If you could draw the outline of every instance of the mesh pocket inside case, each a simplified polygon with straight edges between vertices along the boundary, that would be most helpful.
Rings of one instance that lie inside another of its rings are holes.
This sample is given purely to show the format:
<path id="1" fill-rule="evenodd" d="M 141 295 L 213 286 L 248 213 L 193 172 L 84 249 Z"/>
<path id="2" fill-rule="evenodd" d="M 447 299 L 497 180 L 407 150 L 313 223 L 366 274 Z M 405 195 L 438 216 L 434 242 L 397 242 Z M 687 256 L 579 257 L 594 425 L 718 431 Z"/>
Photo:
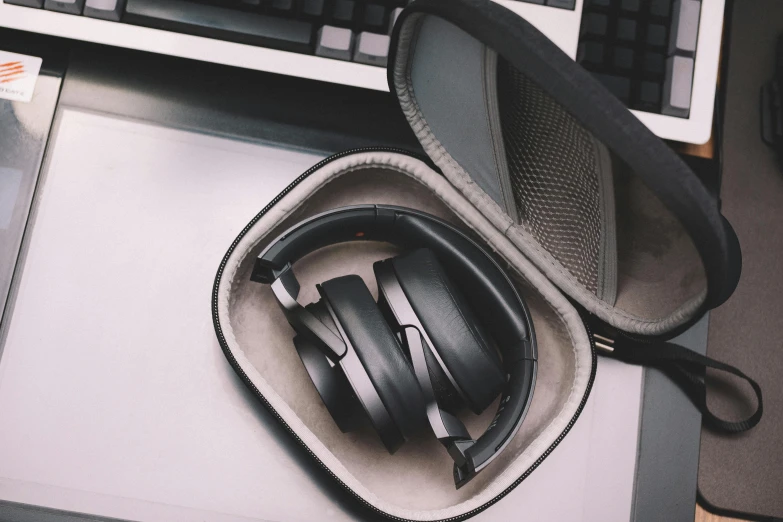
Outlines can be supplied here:
<path id="1" fill-rule="evenodd" d="M 603 285 L 601 270 L 604 258 L 608 255 L 606 221 L 613 221 L 613 211 L 602 198 L 611 197 L 611 191 L 604 190 L 605 185 L 611 186 L 611 170 L 602 165 L 600 146 L 576 120 L 529 78 L 501 59 L 498 64 L 498 93 L 502 128 L 511 186 L 517 209 L 518 223 L 587 289 L 598 296 Z"/>

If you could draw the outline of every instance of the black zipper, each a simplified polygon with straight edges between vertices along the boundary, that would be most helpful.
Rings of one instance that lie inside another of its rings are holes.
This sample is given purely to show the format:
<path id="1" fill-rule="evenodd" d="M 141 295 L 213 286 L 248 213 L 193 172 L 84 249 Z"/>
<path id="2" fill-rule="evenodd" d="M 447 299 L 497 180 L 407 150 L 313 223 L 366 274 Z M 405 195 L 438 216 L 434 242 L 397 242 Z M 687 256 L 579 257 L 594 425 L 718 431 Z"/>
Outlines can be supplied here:
<path id="1" fill-rule="evenodd" d="M 243 370 L 229 349 L 219 321 L 218 310 L 218 288 L 228 259 L 245 234 L 270 210 L 286 195 L 309 176 L 326 165 L 336 160 L 349 155 L 367 152 L 388 152 L 405 155 L 423 161 L 436 171 L 442 175 L 441 171 L 433 164 L 430 158 L 402 149 L 390 147 L 363 147 L 341 152 L 324 159 L 299 176 L 258 213 L 243 229 L 231 245 L 220 264 L 213 286 L 212 299 L 212 311 L 213 323 L 221 348 L 235 371 L 243 381 L 254 393 L 296 441 L 336 482 L 366 507 L 388 519 L 403 522 L 415 522 L 389 514 L 370 504 L 333 473 L 304 442 L 271 405 Z M 585 392 L 575 413 L 559 436 L 533 464 L 512 484 L 502 492 L 481 506 L 459 516 L 442 519 L 434 522 L 455 522 L 467 519 L 489 508 L 513 490 L 539 466 L 560 443 L 570 431 L 582 412 L 589 396 L 594 382 L 597 366 L 596 344 L 589 321 L 584 314 L 580 314 L 590 342 L 591 352 L 591 373 Z"/>

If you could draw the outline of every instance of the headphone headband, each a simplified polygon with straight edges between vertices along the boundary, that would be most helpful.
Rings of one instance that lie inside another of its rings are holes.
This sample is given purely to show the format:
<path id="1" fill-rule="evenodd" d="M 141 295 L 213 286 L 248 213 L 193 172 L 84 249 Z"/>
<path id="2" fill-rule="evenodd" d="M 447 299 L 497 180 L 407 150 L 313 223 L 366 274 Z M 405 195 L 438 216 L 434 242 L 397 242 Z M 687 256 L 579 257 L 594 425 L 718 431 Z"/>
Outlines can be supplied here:
<path id="1" fill-rule="evenodd" d="M 279 236 L 276 240 L 266 247 L 257 260 L 251 277 L 253 281 L 270 284 L 278 277 L 287 264 L 292 264 L 311 252 L 330 245 L 355 240 L 370 240 L 388 237 L 394 224 L 395 212 L 391 207 L 380 207 L 373 204 L 345 207 L 315 215 L 299 223 Z"/>
<path id="2" fill-rule="evenodd" d="M 387 242 L 406 248 L 427 247 L 433 251 L 453 279 L 458 280 L 463 292 L 481 305 L 474 309 L 482 323 L 492 332 L 501 351 L 508 379 L 496 416 L 485 432 L 475 441 L 457 435 L 442 439 L 455 462 L 454 479 L 459 488 L 498 455 L 519 429 L 531 402 L 537 367 L 537 351 L 532 321 L 526 306 L 508 277 L 492 256 L 474 241 L 453 226 L 433 216 L 407 208 L 377 205 L 358 205 L 328 211 L 304 220 L 286 231 L 264 249 L 257 259 L 250 278 L 254 281 L 271 285 L 292 326 L 303 325 L 302 333 L 307 332 L 326 355 L 337 362 L 345 351 L 345 345 L 296 302 L 299 286 L 290 268 L 292 264 L 308 254 L 326 246 L 349 241 L 370 240 Z M 328 338 L 321 339 L 319 332 Z"/>

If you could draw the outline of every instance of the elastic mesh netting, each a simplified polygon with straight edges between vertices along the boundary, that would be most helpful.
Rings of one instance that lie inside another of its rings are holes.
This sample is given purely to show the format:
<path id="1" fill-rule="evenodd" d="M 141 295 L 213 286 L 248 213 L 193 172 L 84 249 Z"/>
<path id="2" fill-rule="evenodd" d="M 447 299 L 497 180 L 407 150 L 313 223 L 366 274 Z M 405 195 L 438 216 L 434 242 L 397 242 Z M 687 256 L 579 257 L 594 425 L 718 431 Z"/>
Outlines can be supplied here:
<path id="1" fill-rule="evenodd" d="M 590 134 L 569 114 L 538 86 L 500 57 L 498 63 L 498 89 L 501 124 L 514 199 L 517 206 L 519 224 L 529 233 L 585 287 L 594 293 L 598 291 L 599 256 L 601 241 L 601 211 L 596 153 Z"/>

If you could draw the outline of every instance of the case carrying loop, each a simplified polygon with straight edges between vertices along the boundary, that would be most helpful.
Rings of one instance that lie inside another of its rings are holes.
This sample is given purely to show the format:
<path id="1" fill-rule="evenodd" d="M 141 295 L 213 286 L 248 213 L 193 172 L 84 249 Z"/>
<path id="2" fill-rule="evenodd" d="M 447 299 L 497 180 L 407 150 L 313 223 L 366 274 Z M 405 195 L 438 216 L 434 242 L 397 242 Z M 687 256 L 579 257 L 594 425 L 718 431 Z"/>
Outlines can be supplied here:
<path id="1" fill-rule="evenodd" d="M 762 392 L 758 383 L 735 367 L 700 354 L 676 344 L 669 342 L 646 343 L 622 337 L 613 341 L 596 334 L 596 345 L 601 354 L 628 363 L 659 368 L 677 383 L 701 413 L 705 425 L 714 430 L 729 433 L 740 433 L 755 427 L 761 419 L 763 412 Z M 752 388 L 756 396 L 757 404 L 755 411 L 746 419 L 739 421 L 728 421 L 717 416 L 709 409 L 707 402 L 705 376 L 707 368 L 723 371 L 744 379 Z"/>

